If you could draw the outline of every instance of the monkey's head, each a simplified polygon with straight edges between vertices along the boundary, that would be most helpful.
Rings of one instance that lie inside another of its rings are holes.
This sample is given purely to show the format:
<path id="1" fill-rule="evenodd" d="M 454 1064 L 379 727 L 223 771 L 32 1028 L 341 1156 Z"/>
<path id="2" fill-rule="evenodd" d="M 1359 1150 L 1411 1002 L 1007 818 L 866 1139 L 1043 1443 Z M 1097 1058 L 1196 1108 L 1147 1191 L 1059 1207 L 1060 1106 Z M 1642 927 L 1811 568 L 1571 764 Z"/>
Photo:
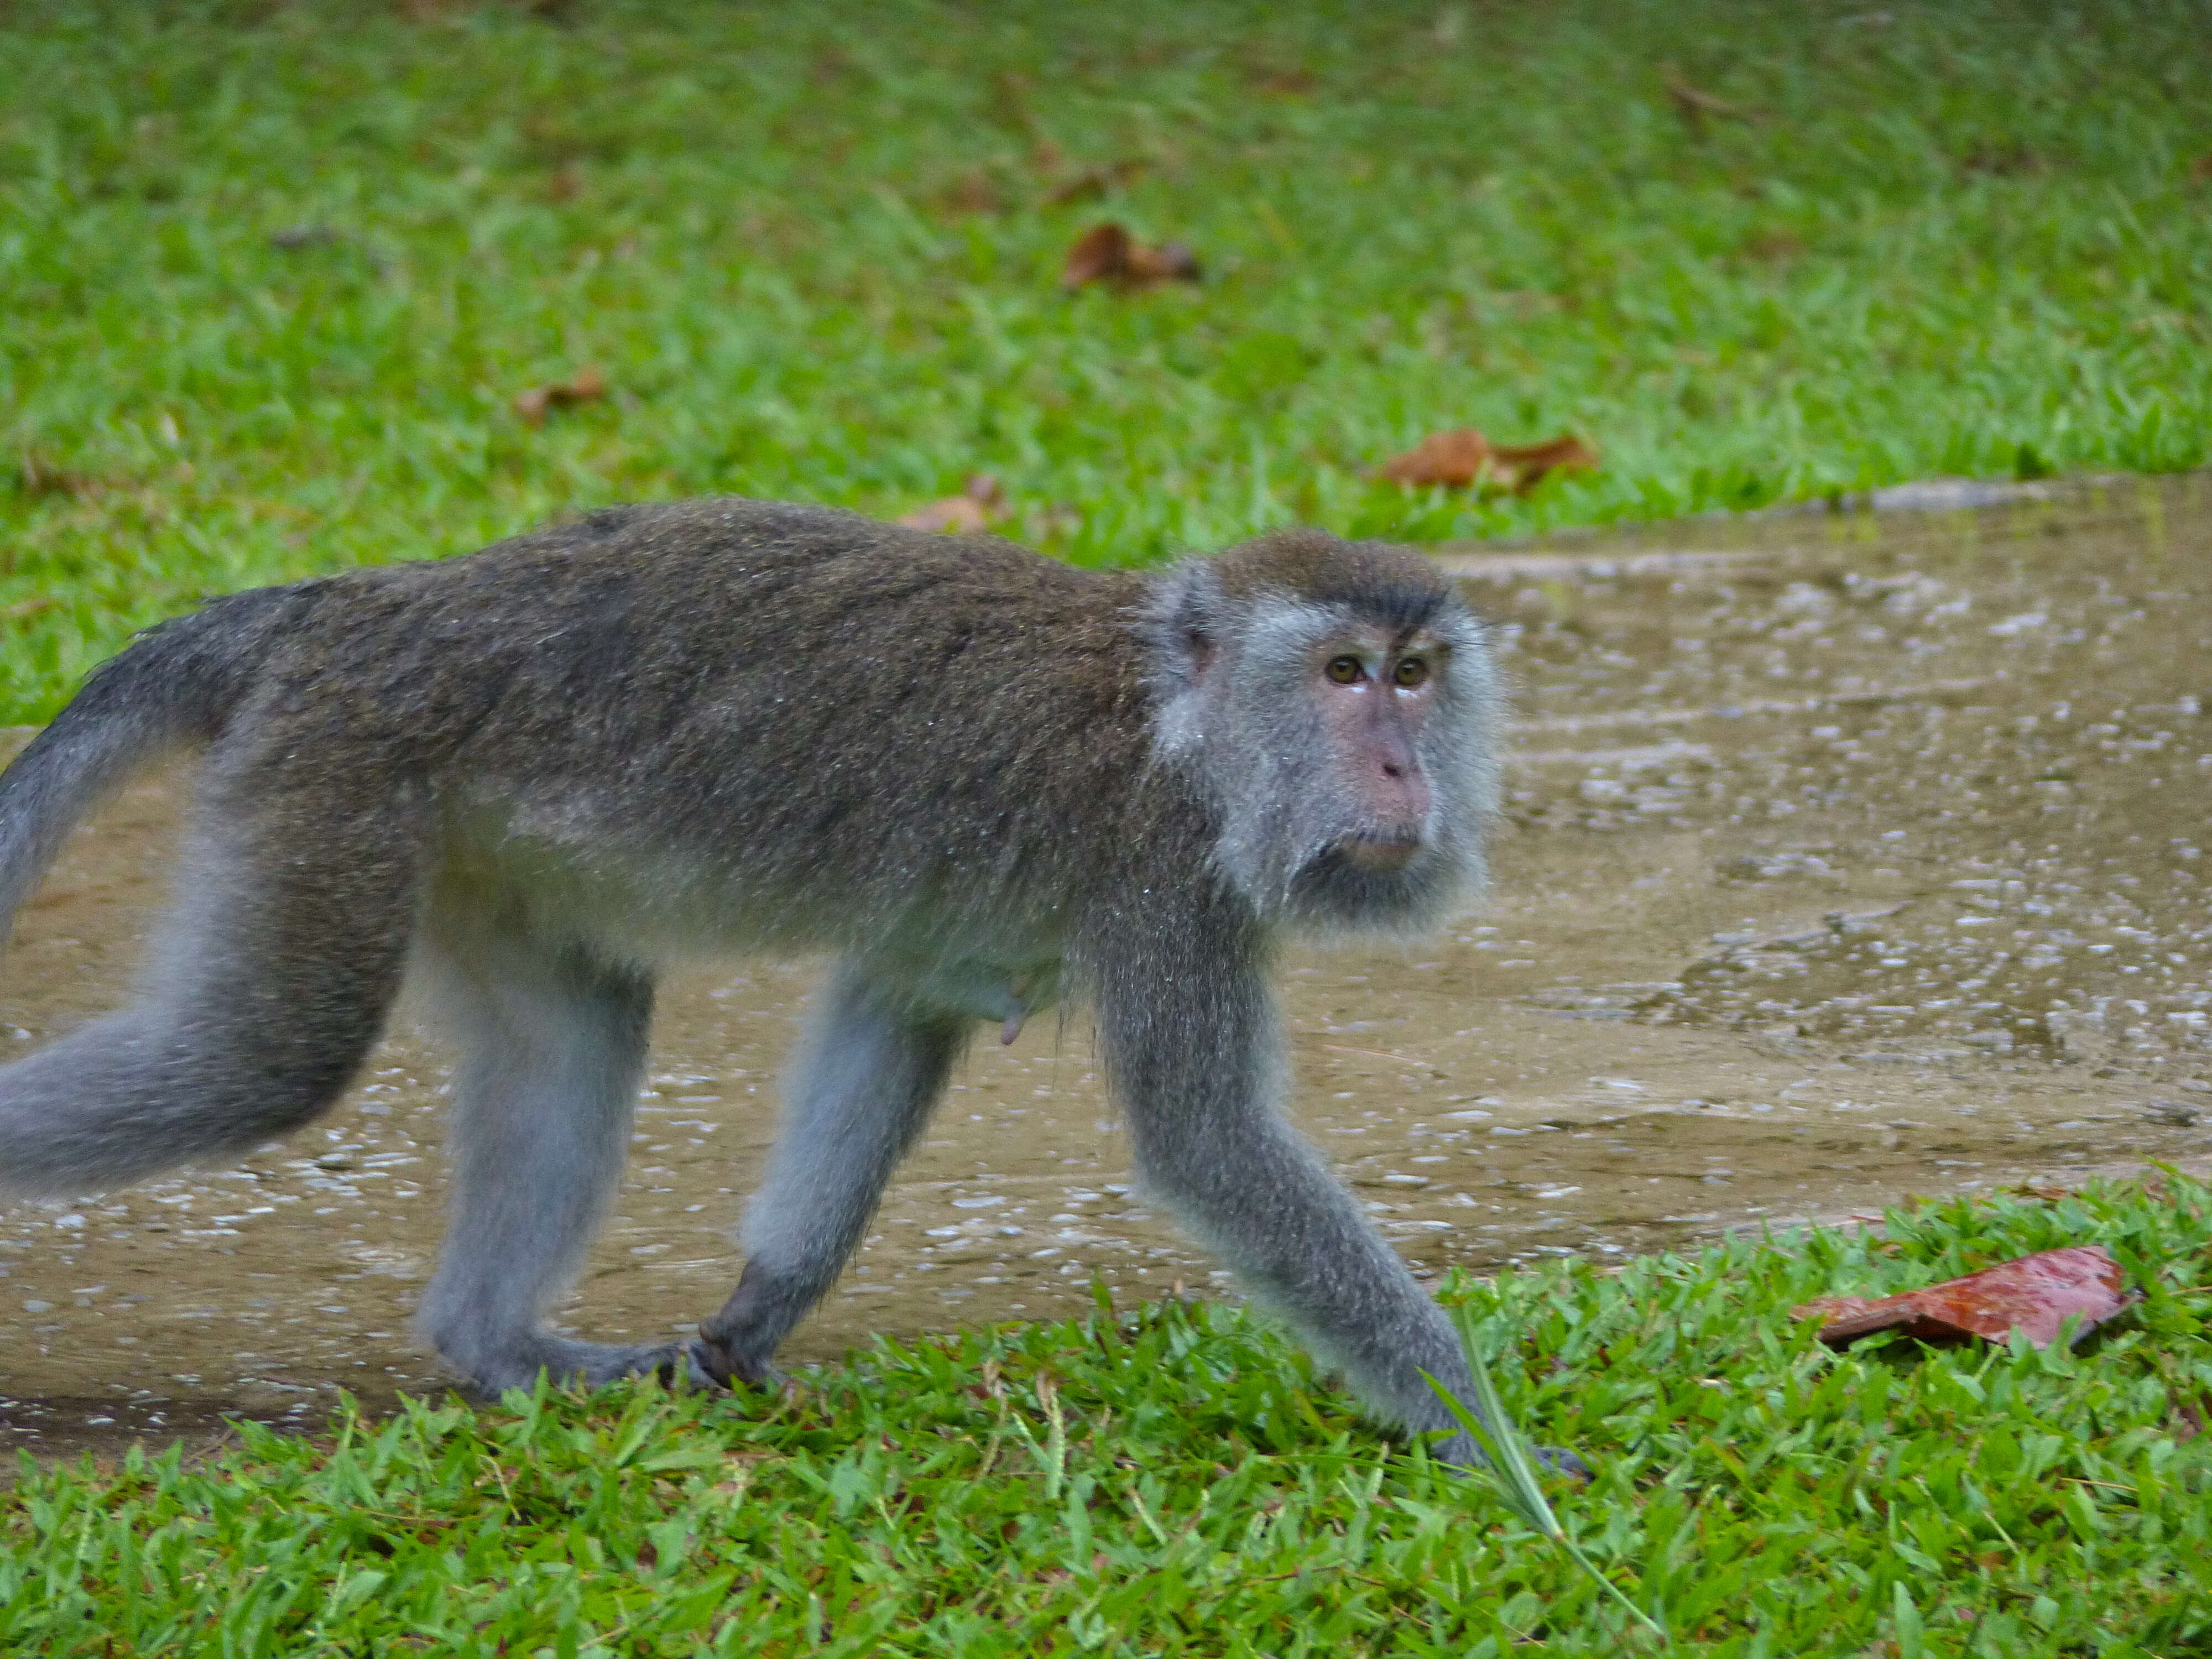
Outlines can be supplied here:
<path id="1" fill-rule="evenodd" d="M 1499 691 L 1484 628 L 1445 577 L 1413 550 L 1297 530 L 1263 537 L 1209 559 L 1190 559 L 1153 580 L 1141 629 L 1149 651 L 1155 752 L 1196 784 L 1218 817 L 1217 858 L 1229 881 L 1267 918 L 1318 929 L 1398 932 L 1431 927 L 1483 878 L 1483 836 L 1498 793 L 1494 735 Z"/>

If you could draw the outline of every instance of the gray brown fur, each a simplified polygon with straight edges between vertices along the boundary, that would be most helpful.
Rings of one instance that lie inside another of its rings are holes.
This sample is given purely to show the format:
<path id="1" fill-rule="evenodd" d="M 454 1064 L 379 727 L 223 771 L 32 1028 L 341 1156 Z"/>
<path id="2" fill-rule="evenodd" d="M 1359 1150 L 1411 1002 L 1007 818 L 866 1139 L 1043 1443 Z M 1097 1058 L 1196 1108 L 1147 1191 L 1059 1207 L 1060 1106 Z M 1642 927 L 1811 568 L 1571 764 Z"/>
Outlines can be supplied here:
<path id="1" fill-rule="evenodd" d="M 1285 1068 L 1265 967 L 1285 929 L 1393 933 L 1430 926 L 1480 879 L 1496 696 L 1480 628 L 1433 568 L 1410 551 L 1297 532 L 1146 577 L 1077 571 L 994 538 L 935 537 L 823 509 L 714 500 L 603 512 L 459 559 L 356 572 L 225 599 L 152 632 L 104 668 L 0 780 L 0 902 L 19 902 L 76 817 L 162 745 L 207 746 L 183 899 L 136 1004 L 0 1071 L 0 1192 L 73 1194 L 251 1146 L 325 1112 L 362 1065 L 405 976 L 425 979 L 457 1038 L 454 1223 L 422 1322 L 448 1360 L 488 1389 L 528 1382 L 542 1366 L 594 1382 L 651 1368 L 752 1379 L 841 1268 L 974 1028 L 1069 994 L 1091 1004 L 1145 1179 L 1389 1417 L 1426 1429 L 1449 1426 L 1419 1372 L 1467 1384 L 1449 1323 L 1281 1115 Z M 673 957 L 735 948 L 827 952 L 837 963 L 787 1087 L 783 1134 L 742 1230 L 749 1261 L 738 1290 L 691 1345 L 617 1349 L 560 1338 L 543 1324 L 605 1213 L 625 1149 L 658 969 Z M 1322 775 L 1289 663 L 1338 617 L 1442 636 L 1451 676 L 1419 757 L 1434 778 L 1433 835 L 1414 867 L 1379 876 L 1328 852 L 1358 825 L 1359 794 Z"/>

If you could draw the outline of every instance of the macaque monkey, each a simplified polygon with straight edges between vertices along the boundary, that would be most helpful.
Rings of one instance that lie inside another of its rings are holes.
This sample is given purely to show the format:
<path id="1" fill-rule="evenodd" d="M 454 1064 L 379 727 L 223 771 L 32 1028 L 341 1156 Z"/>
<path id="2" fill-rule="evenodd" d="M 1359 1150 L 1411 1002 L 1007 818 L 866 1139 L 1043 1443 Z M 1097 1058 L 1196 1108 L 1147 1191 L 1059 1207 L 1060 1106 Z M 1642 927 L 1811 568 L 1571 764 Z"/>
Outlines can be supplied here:
<path id="1" fill-rule="evenodd" d="M 443 1358 L 483 1389 L 651 1372 L 709 1382 L 759 1381 L 784 1337 L 835 1281 L 980 1020 L 1010 1027 L 1062 997 L 1089 1006 L 1144 1183 L 1386 1416 L 1418 1431 L 1454 1427 L 1423 1373 L 1474 1399 L 1453 1326 L 1286 1121 L 1285 1048 L 1267 969 L 1284 935 L 1405 936 L 1433 926 L 1481 881 L 1499 696 L 1484 629 L 1436 569 L 1412 550 L 1290 531 L 1151 574 L 1079 571 L 993 538 L 935 536 L 819 508 L 713 499 L 600 512 L 465 557 L 358 571 L 224 598 L 149 631 L 106 665 L 0 777 L 0 920 L 12 915 L 75 823 L 133 769 L 174 744 L 204 750 L 179 893 L 137 1002 L 0 1069 L 0 1192 L 65 1196 L 240 1152 L 309 1123 L 335 1103 L 379 1038 L 404 978 L 421 979 L 454 1032 L 453 1222 L 419 1321 Z M 739 949 L 826 953 L 834 963 L 786 1086 L 781 1138 L 742 1224 L 742 1279 L 694 1340 L 627 1346 L 574 1340 L 545 1324 L 612 1200 L 643 1070 L 656 974 L 674 958 Z M 1443 1455 L 1480 1460 L 1463 1434 Z"/>

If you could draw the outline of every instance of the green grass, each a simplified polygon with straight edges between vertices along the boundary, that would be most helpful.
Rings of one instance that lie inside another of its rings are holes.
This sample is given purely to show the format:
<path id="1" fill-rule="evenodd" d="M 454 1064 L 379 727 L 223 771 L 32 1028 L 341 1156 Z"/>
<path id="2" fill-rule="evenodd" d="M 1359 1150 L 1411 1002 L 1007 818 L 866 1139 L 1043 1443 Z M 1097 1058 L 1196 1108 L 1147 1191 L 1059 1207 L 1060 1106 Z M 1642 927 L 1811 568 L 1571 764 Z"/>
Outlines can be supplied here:
<path id="1" fill-rule="evenodd" d="M 1655 1651 L 1624 1611 L 1476 1480 L 1446 1474 L 1361 1426 L 1291 1345 L 1236 1312 L 1176 1305 L 878 1347 L 807 1376 L 805 1392 L 775 1403 L 624 1388 L 585 1400 L 545 1392 L 500 1410 L 426 1403 L 308 1442 L 247 1427 L 243 1447 L 198 1468 L 133 1453 L 119 1470 L 30 1470 L 0 1510 L 0 1645 L 11 1654 L 908 1655 L 1504 1656 L 1534 1643 L 1563 1656 Z M 1599 1469 L 1592 1487 L 1553 1494 L 1570 1536 L 1691 1654 L 1801 1656 L 2176 1656 L 2212 1651 L 2212 1433 L 2189 1433 L 2212 1416 L 2212 1192 L 2179 1176 L 2157 1186 L 1893 1212 L 1882 1232 L 1735 1243 L 1602 1274 L 1579 1262 L 1460 1285 L 1508 1403 L 1536 1441 L 1579 1447 Z M 2147 1298 L 2080 1350 L 1929 1349 L 1895 1338 L 1832 1354 L 1787 1310 L 1814 1293 L 1907 1288 L 2035 1249 L 2096 1240 L 2111 1247 Z"/>
<path id="2" fill-rule="evenodd" d="M 992 471 L 1020 507 L 1013 530 L 1082 562 L 1146 561 L 1291 520 L 1430 540 L 1746 506 L 1926 476 L 2203 465 L 2212 427 L 2212 93 L 2203 3 L 1488 3 L 741 6 L 574 0 L 551 19 L 495 3 L 411 21 L 398 6 L 17 3 L 0 25 L 0 720 L 42 720 L 129 631 L 211 592 L 361 562 L 447 553 L 605 501 L 725 489 L 898 512 Z M 1475 1482 L 1440 1474 L 1364 1429 L 1290 1346 L 1231 1313 L 1173 1308 L 877 1348 L 777 1407 L 637 1390 L 479 1413 L 431 1404 L 313 1443 L 261 1433 L 216 1463 L 31 1472 L 0 1511 L 0 1644 L 11 1653 L 343 1653 L 1481 1654 L 1635 1651 L 1630 1619 Z M 1893 1215 L 1887 1243 L 1834 1236 L 1641 1261 L 1608 1279 L 1578 1263 L 1464 1287 L 1534 1437 L 1588 1451 L 1600 1480 L 1558 1504 L 1575 1541 L 1691 1650 L 1752 1655 L 2177 1655 L 2212 1650 L 2212 1435 L 2185 1436 L 2212 1411 L 2206 1194 L 2172 1188 Z M 2081 1352 L 1822 1351 L 1785 1310 L 1826 1289 L 1896 1289 L 2040 1247 L 2107 1242 L 2151 1293 L 2143 1307 Z M 1603 450 L 1605 470 L 1504 501 L 1398 491 L 1364 475 L 1428 431 L 1468 422 L 1511 442 L 1575 428 Z M 1104 216 L 1200 251 L 1206 283 L 1132 297 L 1057 290 L 1063 249 Z M 594 364 L 615 395 L 527 428 L 509 399 Z M 1683 118 L 1668 71 L 1756 118 Z M 1054 199 L 1085 167 L 1114 170 L 1099 198 Z"/>
<path id="3" fill-rule="evenodd" d="M 1528 4 L 926 3 L 704 5 L 670 0 L 465 5 L 415 21 L 397 4 L 15 1 L 0 18 L 0 720 L 42 720 L 128 631 L 215 592 L 365 562 L 459 551 L 547 517 L 617 499 L 729 490 L 899 512 L 990 470 L 1024 508 L 1013 529 L 1079 561 L 1145 561 L 1299 518 L 1347 532 L 1437 538 L 1742 506 L 1933 474 L 2201 465 L 2212 428 L 2212 184 L 2192 176 L 2212 144 L 2203 0 L 2087 3 L 1549 0 Z M 1508 442 L 1578 429 L 1604 452 L 1602 473 L 1492 504 L 1370 483 L 1364 470 L 1432 429 L 1468 422 Z M 1207 282 L 1135 297 L 1057 290 L 1061 252 L 1105 216 L 1199 250 Z M 616 395 L 529 429 L 509 398 L 591 364 Z M 1756 118 L 1684 119 L 1667 93 L 1667 70 Z M 1054 201 L 1055 187 L 1091 167 L 1120 167 L 1101 199 Z"/>

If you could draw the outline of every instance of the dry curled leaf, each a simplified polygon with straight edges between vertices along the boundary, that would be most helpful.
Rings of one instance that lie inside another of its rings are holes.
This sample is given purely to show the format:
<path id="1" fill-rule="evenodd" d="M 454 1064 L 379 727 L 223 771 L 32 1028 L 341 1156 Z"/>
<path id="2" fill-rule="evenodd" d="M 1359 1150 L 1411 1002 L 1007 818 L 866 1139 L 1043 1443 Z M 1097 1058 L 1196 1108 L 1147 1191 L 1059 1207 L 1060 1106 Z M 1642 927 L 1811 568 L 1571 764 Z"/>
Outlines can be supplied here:
<path id="1" fill-rule="evenodd" d="M 1667 92 L 1678 113 L 1693 131 L 1701 131 L 1705 118 L 1713 118 L 1755 122 L 1760 118 L 1757 113 L 1695 87 L 1671 65 L 1662 68 L 1662 74 Z"/>
<path id="2" fill-rule="evenodd" d="M 1085 232 L 1070 248 L 1063 268 L 1062 286 L 1071 291 L 1102 280 L 1122 290 L 1152 287 L 1168 281 L 1198 282 L 1202 274 L 1194 252 L 1181 243 L 1170 243 L 1156 247 L 1137 241 L 1119 222 L 1105 222 Z"/>
<path id="3" fill-rule="evenodd" d="M 1375 469 L 1374 477 L 1411 486 L 1437 486 L 1455 489 L 1480 485 L 1525 493 L 1552 471 L 1595 470 L 1596 453 L 1571 433 L 1543 443 L 1527 446 L 1493 446 L 1474 428 L 1459 428 L 1432 434 L 1413 448 Z"/>
<path id="4" fill-rule="evenodd" d="M 1823 1319 L 1820 1339 L 1834 1346 L 1874 1332 L 1896 1328 L 1923 1341 L 1976 1337 L 2002 1343 L 2015 1328 L 2039 1349 L 2057 1340 L 2066 1318 L 2078 1316 L 2075 1341 L 2140 1298 L 2127 1288 L 2124 1272 L 2105 1246 L 2091 1245 L 2048 1250 L 1903 1295 L 1878 1298 L 1838 1297 L 1820 1298 L 1792 1310 L 1793 1317 Z"/>
<path id="5" fill-rule="evenodd" d="M 961 494 L 928 503 L 899 517 L 896 522 L 903 526 L 925 531 L 958 534 L 980 533 L 1003 515 L 1006 507 L 1003 486 L 992 475 L 976 474 L 967 479 Z"/>
<path id="6" fill-rule="evenodd" d="M 567 381 L 549 383 L 524 391 L 514 397 L 512 406 L 525 422 L 533 427 L 543 426 L 550 410 L 604 398 L 609 389 L 603 374 L 595 368 L 585 368 Z"/>

